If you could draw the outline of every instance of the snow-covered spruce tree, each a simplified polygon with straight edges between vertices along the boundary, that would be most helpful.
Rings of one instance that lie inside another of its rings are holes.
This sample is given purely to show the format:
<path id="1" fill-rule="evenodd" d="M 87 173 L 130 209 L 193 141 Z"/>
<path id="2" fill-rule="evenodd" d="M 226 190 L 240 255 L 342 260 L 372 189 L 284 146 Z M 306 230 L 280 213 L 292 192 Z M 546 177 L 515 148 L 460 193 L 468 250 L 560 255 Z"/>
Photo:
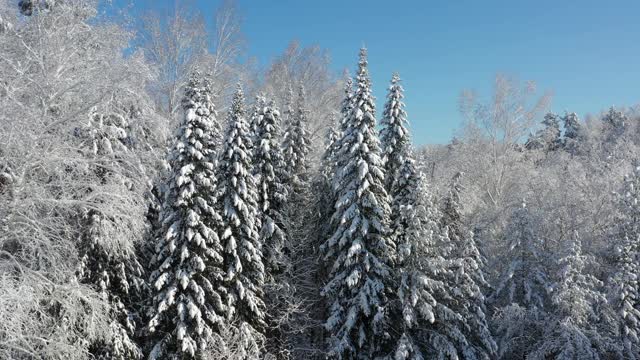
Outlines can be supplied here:
<path id="1" fill-rule="evenodd" d="M 529 353 L 542 336 L 545 324 L 546 311 L 550 303 L 549 292 L 552 286 L 545 268 L 541 251 L 541 244 L 534 231 L 531 214 L 523 201 L 523 206 L 514 212 L 506 229 L 505 234 L 508 246 L 506 258 L 511 260 L 501 276 L 495 291 L 489 299 L 495 313 L 493 321 L 500 359 L 510 359 Z"/>
<path id="2" fill-rule="evenodd" d="M 607 113 L 602 117 L 604 127 L 603 131 L 607 137 L 605 140 L 608 141 L 615 141 L 624 133 L 625 129 L 629 126 L 629 122 L 627 116 L 622 112 L 611 107 Z"/>
<path id="3" fill-rule="evenodd" d="M 137 258 L 135 248 L 127 245 L 134 242 L 127 239 L 129 232 L 135 237 L 135 231 L 118 229 L 121 225 L 119 220 L 105 214 L 102 210 L 111 206 L 109 201 L 98 201 L 84 209 L 81 216 L 83 230 L 78 244 L 79 260 L 77 267 L 76 276 L 80 283 L 89 284 L 95 286 L 103 299 L 111 304 L 114 312 L 110 326 L 111 334 L 90 346 L 90 351 L 93 356 L 100 359 L 136 359 L 142 357 L 142 351 L 135 338 L 139 333 L 141 303 L 146 296 L 147 285 L 144 279 L 144 270 Z M 93 161 L 93 165 L 88 168 L 102 185 L 109 188 L 116 194 L 122 191 L 131 192 L 132 183 L 121 172 L 119 162 L 127 155 L 129 142 L 128 125 L 125 117 L 116 112 L 102 113 L 93 108 L 90 113 L 88 124 L 76 132 L 77 137 L 82 140 L 85 156 Z M 127 204 L 133 208 L 138 204 Z"/>
<path id="4" fill-rule="evenodd" d="M 137 336 L 140 315 L 137 311 L 137 305 L 142 301 L 145 294 L 146 286 L 143 269 L 136 257 L 134 250 L 125 248 L 117 249 L 117 244 L 110 244 L 116 225 L 112 219 L 107 219 L 97 211 L 91 210 L 86 214 L 85 219 L 86 232 L 81 240 L 79 248 L 81 256 L 78 266 L 77 276 L 81 283 L 92 284 L 96 286 L 102 298 L 111 304 L 115 312 L 110 326 L 111 330 L 111 337 L 94 343 L 90 347 L 91 354 L 98 359 L 138 359 L 142 357 L 142 349 L 137 343 Z"/>
<path id="5" fill-rule="evenodd" d="M 617 270 L 610 280 L 608 287 L 608 294 L 609 302 L 614 313 L 613 320 L 615 324 L 615 334 L 619 339 L 622 348 L 622 352 L 625 359 L 635 360 L 640 359 L 640 292 L 638 278 L 640 272 L 640 268 L 638 260 L 638 253 L 640 240 L 636 237 L 633 241 L 630 237 L 625 237 L 624 241 L 620 247 L 617 264 Z"/>
<path id="6" fill-rule="evenodd" d="M 349 77 L 345 78 L 344 95 L 341 105 L 337 128 L 338 136 L 333 146 L 337 154 L 344 146 L 344 142 L 348 140 L 348 139 L 342 136 L 347 130 L 350 125 L 349 118 L 351 111 L 353 108 L 353 79 Z M 341 159 L 336 156 L 332 161 L 334 169 L 335 170 L 339 169 L 345 165 L 341 163 Z"/>
<path id="7" fill-rule="evenodd" d="M 281 150 L 278 143 L 280 115 L 272 100 L 263 107 L 258 116 L 256 127 L 256 143 L 253 157 L 254 163 L 254 174 L 257 187 L 258 213 L 261 223 L 260 237 L 262 242 L 265 269 L 268 278 L 283 271 L 287 264 L 283 252 L 285 244 L 286 232 L 284 228 L 283 212 L 287 199 L 287 190 L 283 182 L 285 174 L 285 165 Z"/>
<path id="8" fill-rule="evenodd" d="M 230 300 L 229 316 L 238 324 L 241 358 L 258 358 L 263 341 L 263 333 L 265 326 L 265 306 L 263 298 L 263 288 L 265 280 L 265 270 L 263 262 L 262 245 L 259 234 L 260 224 L 257 212 L 257 198 L 255 181 L 251 171 L 251 156 L 249 152 L 251 141 L 245 113 L 244 94 L 239 84 L 232 101 L 227 120 L 228 126 L 225 137 L 224 149 L 221 154 L 218 174 L 220 194 L 219 201 L 223 208 L 223 226 L 221 239 L 223 247 L 224 279 Z"/>
<path id="9" fill-rule="evenodd" d="M 353 94 L 353 80 L 349 77 L 345 78 L 344 96 L 335 126 L 335 138 L 331 139 L 331 132 L 327 133 L 327 143 L 322 157 L 323 161 L 320 167 L 319 177 L 317 178 L 313 189 L 316 196 L 314 213 L 317 215 L 315 226 L 317 230 L 315 234 L 319 240 L 317 246 L 323 258 L 326 254 L 322 245 L 326 240 L 336 230 L 331 219 L 335 210 L 334 208 L 340 188 L 337 186 L 338 172 L 344 165 L 344 160 L 338 156 L 340 149 L 344 148 L 349 139 L 343 136 L 348 128 L 350 123 L 348 120 L 353 106 L 352 102 Z M 321 266 L 318 276 L 322 281 L 326 280 L 325 266 Z M 328 187 L 328 191 L 323 191 L 324 186 Z M 323 260 L 328 263 L 329 257 Z"/>
<path id="10" fill-rule="evenodd" d="M 284 104 L 284 108 L 282 114 L 282 127 L 285 131 L 284 130 L 283 137 L 288 129 L 289 129 L 291 122 L 294 118 L 295 112 L 293 108 L 294 104 L 294 95 L 293 88 L 289 82 L 287 85 L 287 93 L 285 97 Z"/>
<path id="11" fill-rule="evenodd" d="M 487 309 L 482 288 L 489 288 L 482 267 L 483 260 L 472 233 L 464 229 L 462 221 L 461 186 L 462 173 L 458 173 L 454 177 L 450 186 L 448 194 L 445 198 L 442 211 L 441 225 L 446 242 L 452 249 L 450 258 L 453 262 L 454 277 L 449 285 L 456 289 L 451 295 L 456 299 L 449 306 L 463 316 L 465 324 L 462 331 L 467 341 L 467 346 L 459 351 L 464 359 L 494 359 L 497 352 L 497 346 L 490 332 L 487 320 Z"/>
<path id="12" fill-rule="evenodd" d="M 491 299 L 492 304 L 496 306 L 504 306 L 515 303 L 527 308 L 536 307 L 541 309 L 547 306 L 549 301 L 549 291 L 552 287 L 543 263 L 542 245 L 540 239 L 538 239 L 533 228 L 531 213 L 523 201 L 522 207 L 515 211 L 505 232 L 508 246 L 507 257 L 511 262 L 505 270 Z"/>
<path id="13" fill-rule="evenodd" d="M 215 95 L 214 92 L 214 86 L 211 74 L 205 74 L 202 78 L 202 94 L 201 92 L 202 100 L 202 106 L 207 110 L 209 114 L 216 114 L 216 110 L 214 102 Z M 212 124 L 210 134 L 211 140 L 214 145 L 214 151 L 218 154 L 222 145 L 222 129 L 220 121 L 217 118 L 217 116 L 210 117 Z"/>
<path id="14" fill-rule="evenodd" d="M 535 350 L 528 354 L 527 359 L 540 360 L 552 359 L 567 360 L 596 360 L 607 358 L 607 354 L 616 348 L 612 340 L 600 334 L 596 326 L 601 321 L 595 307 L 606 303 L 605 295 L 598 290 L 602 284 L 598 279 L 584 272 L 588 258 L 582 252 L 580 239 L 575 231 L 570 242 L 568 254 L 560 260 L 562 267 L 559 274 L 559 282 L 554 290 L 552 298 L 553 309 L 553 315 L 547 323 L 543 340 L 535 346 Z"/>
<path id="15" fill-rule="evenodd" d="M 420 185 L 417 171 L 415 167 L 410 136 L 407 126 L 406 114 L 402 100 L 404 96 L 399 76 L 395 73 L 392 78 L 381 122 L 381 143 L 383 155 L 383 163 L 385 170 L 385 184 L 391 200 L 390 228 L 398 248 L 398 257 L 400 261 L 411 245 L 406 238 L 406 230 L 410 224 L 406 221 L 412 221 L 401 214 L 402 208 L 415 206 L 417 198 L 416 192 Z M 349 96 L 347 88 L 347 100 Z M 347 102 L 344 106 L 350 106 Z"/>
<path id="16" fill-rule="evenodd" d="M 196 72 L 189 80 L 182 103 L 185 114 L 184 119 L 179 128 L 169 158 L 171 170 L 161 212 L 162 226 L 161 237 L 157 239 L 156 254 L 153 262 L 155 268 L 150 277 L 154 294 L 150 320 L 148 325 L 152 344 L 149 359 L 169 359 L 200 358 L 208 346 L 221 346 L 216 333 L 227 315 L 225 290 L 221 285 L 224 276 L 222 247 L 217 232 L 221 218 L 215 202 L 216 188 L 213 129 L 216 113 L 207 105 L 200 77 Z"/>
<path id="17" fill-rule="evenodd" d="M 608 283 L 609 301 L 614 312 L 614 319 L 616 331 L 624 349 L 625 356 L 629 359 L 640 359 L 640 285 L 638 277 L 640 273 L 640 232 L 640 168 L 637 164 L 633 167 L 633 172 L 625 177 L 624 185 L 618 199 L 618 214 L 613 232 L 615 243 L 616 257 L 615 272 Z"/>
<path id="18" fill-rule="evenodd" d="M 551 113 L 547 113 L 542 122 L 543 128 L 539 130 L 534 134 L 530 136 L 525 145 L 526 148 L 530 150 L 542 150 L 546 152 L 557 150 L 561 145 L 561 133 L 558 115 Z"/>
<path id="19" fill-rule="evenodd" d="M 583 142 L 585 141 L 583 131 L 576 113 L 566 113 L 562 119 L 564 127 L 564 131 L 563 146 L 566 151 L 572 154 L 577 154 Z"/>
<path id="20" fill-rule="evenodd" d="M 404 96 L 400 78 L 398 74 L 393 74 L 382 118 L 380 122 L 382 129 L 380 132 L 381 144 L 383 155 L 383 162 L 385 170 L 385 182 L 387 191 L 391 191 L 391 185 L 399 168 L 403 165 L 404 159 L 409 151 L 410 143 L 409 133 L 407 127 L 407 117 L 403 101 Z M 393 193 L 389 194 L 393 197 Z"/>
<path id="21" fill-rule="evenodd" d="M 462 300 L 462 293 L 454 290 L 458 288 L 456 281 L 456 262 L 448 259 L 452 252 L 450 241 L 445 237 L 440 225 L 441 213 L 434 204 L 423 175 L 418 172 L 412 159 L 405 159 L 404 165 L 400 168 L 397 182 L 404 184 L 404 203 L 400 207 L 400 221 L 403 225 L 397 233 L 402 260 L 396 271 L 399 285 L 397 290 L 399 307 L 393 317 L 403 321 L 394 322 L 394 334 L 398 334 L 393 359 L 458 359 L 463 358 L 476 359 L 481 358 L 473 351 L 474 345 L 467 337 L 465 332 L 469 327 L 464 313 L 458 313 L 457 303 Z"/>
<path id="22" fill-rule="evenodd" d="M 278 140 L 279 132 L 280 114 L 272 100 L 259 111 L 256 124 L 256 142 L 253 157 L 254 174 L 257 185 L 258 207 L 258 216 L 261 223 L 260 236 L 267 283 L 265 290 L 265 302 L 269 310 L 267 314 L 266 345 L 267 351 L 272 354 L 283 354 L 288 351 L 282 328 L 281 319 L 286 313 L 286 301 L 290 288 L 285 272 L 290 265 L 288 254 L 285 250 L 287 234 L 285 228 L 284 210 L 287 199 L 287 189 L 283 183 L 285 166 Z"/>
<path id="23" fill-rule="evenodd" d="M 320 294 L 323 284 L 326 280 L 327 270 L 321 263 L 319 251 L 320 247 L 332 233 L 331 218 L 335 201 L 333 186 L 334 170 L 335 144 L 338 134 L 335 128 L 335 118 L 333 124 L 327 129 L 325 147 L 318 170 L 314 173 L 310 184 L 309 203 L 305 216 L 301 217 L 303 224 L 296 235 L 301 238 L 292 249 L 294 249 L 292 266 L 294 278 L 295 292 L 298 299 L 305 303 L 303 318 L 304 325 L 299 329 L 305 332 L 297 336 L 303 338 L 297 344 L 294 357 L 311 355 L 316 356 L 322 353 L 325 345 L 323 340 L 324 332 L 322 324 L 325 320 L 326 301 Z"/>
<path id="24" fill-rule="evenodd" d="M 331 259 L 328 281 L 322 293 L 327 297 L 330 308 L 325 327 L 329 335 L 329 357 L 343 359 L 371 359 L 389 352 L 386 287 L 390 279 L 390 270 L 387 264 L 394 256 L 394 246 L 387 227 L 389 211 L 388 196 L 384 188 L 384 175 L 380 155 L 379 142 L 375 128 L 375 108 L 367 66 L 366 49 L 360 51 L 359 71 L 357 78 L 357 87 L 354 93 L 354 107 L 347 118 L 348 128 L 342 135 L 342 147 L 337 155 L 344 167 L 337 170 L 337 183 L 338 194 L 333 221 L 336 227 L 333 235 L 323 244 L 326 259 Z"/>
<path id="25" fill-rule="evenodd" d="M 614 228 L 618 239 L 622 240 L 627 237 L 633 240 L 637 239 L 640 235 L 640 162 L 635 159 L 632 171 L 633 172 L 624 177 L 624 186 L 619 197 L 617 226 Z"/>
<path id="26" fill-rule="evenodd" d="M 249 132 L 251 143 L 249 149 L 253 158 L 254 152 L 254 148 L 252 147 L 257 146 L 259 141 L 258 136 L 258 124 L 260 120 L 260 117 L 266 105 L 266 98 L 264 94 L 260 93 L 255 97 L 249 122 Z M 254 163 L 253 159 L 251 163 Z"/>
<path id="27" fill-rule="evenodd" d="M 303 84 L 300 84 L 296 104 L 295 115 L 289 121 L 288 127 L 284 136 L 282 147 L 286 166 L 285 170 L 288 177 L 288 184 L 294 197 L 301 193 L 308 180 L 308 171 L 307 156 L 310 150 L 310 135 L 307 129 L 308 115 L 308 111 L 306 107 L 306 95 Z"/>

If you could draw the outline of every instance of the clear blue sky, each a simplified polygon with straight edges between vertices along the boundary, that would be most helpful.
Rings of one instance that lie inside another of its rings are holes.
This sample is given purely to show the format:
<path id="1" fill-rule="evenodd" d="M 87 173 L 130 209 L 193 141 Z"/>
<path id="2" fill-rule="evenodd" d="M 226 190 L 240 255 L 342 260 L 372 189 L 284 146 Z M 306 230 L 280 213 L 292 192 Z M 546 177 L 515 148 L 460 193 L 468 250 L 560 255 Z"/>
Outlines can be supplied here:
<path id="1" fill-rule="evenodd" d="M 581 115 L 598 112 L 612 105 L 620 106 L 640 103 L 640 0 L 616 1 L 569 0 L 509 1 L 486 0 L 444 1 L 413 0 L 409 1 L 291 0 L 239 0 L 239 7 L 244 18 L 243 31 L 249 43 L 249 53 L 265 65 L 283 51 L 293 38 L 305 45 L 318 44 L 330 51 L 334 68 L 338 71 L 345 68 L 354 69 L 359 47 L 365 43 L 369 51 L 370 68 L 380 113 L 387 84 L 393 71 L 398 71 L 403 79 L 406 92 L 406 104 L 416 144 L 448 142 L 461 120 L 456 106 L 461 89 L 472 88 L 489 97 L 495 73 L 501 72 L 525 80 L 534 80 L 540 90 L 554 91 L 552 111 L 574 111 Z M 171 6 L 175 0 L 135 1 L 135 12 Z M 198 0 L 193 3 L 207 15 L 212 13 L 219 1 Z M 127 0 L 116 0 L 117 5 Z"/>

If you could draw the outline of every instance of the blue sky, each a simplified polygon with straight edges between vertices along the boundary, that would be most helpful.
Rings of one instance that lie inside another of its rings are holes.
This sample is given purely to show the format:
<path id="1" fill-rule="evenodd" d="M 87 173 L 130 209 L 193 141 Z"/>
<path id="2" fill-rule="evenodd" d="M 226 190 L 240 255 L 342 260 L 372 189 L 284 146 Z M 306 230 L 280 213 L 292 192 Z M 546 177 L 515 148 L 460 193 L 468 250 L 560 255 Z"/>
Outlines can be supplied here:
<path id="1" fill-rule="evenodd" d="M 596 113 L 610 106 L 634 105 L 640 102 L 640 1 L 578 1 L 574 0 L 502 1 L 493 0 L 427 1 L 410 0 L 406 1 L 294 0 L 239 0 L 239 7 L 244 18 L 243 31 L 249 43 L 249 53 L 264 65 L 281 53 L 292 39 L 296 39 L 304 45 L 318 44 L 330 51 L 334 68 L 339 71 L 345 68 L 354 69 L 359 47 L 365 43 L 369 51 L 369 63 L 380 114 L 388 81 L 395 70 L 401 74 L 406 92 L 406 105 L 416 144 L 448 142 L 461 120 L 456 104 L 461 90 L 471 88 L 489 97 L 495 73 L 501 72 L 525 80 L 535 80 L 540 91 L 547 90 L 554 92 L 552 111 L 574 111 L 581 115 Z M 171 6 L 175 0 L 135 1 L 135 12 Z M 212 13 L 219 1 L 195 0 L 194 4 L 206 15 Z M 117 5 L 127 0 L 116 0 Z"/>

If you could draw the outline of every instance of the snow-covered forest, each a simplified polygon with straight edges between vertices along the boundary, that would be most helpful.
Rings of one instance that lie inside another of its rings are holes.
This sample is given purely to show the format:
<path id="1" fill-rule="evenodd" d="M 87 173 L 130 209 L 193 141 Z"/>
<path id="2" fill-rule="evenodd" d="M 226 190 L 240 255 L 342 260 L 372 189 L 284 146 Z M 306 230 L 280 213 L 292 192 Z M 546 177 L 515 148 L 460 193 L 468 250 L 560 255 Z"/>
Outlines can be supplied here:
<path id="1" fill-rule="evenodd" d="M 406 113 L 401 74 L 390 74 L 386 99 L 374 99 L 366 48 L 353 50 L 353 66 L 343 74 L 333 71 L 326 50 L 294 43 L 264 69 L 245 59 L 250 50 L 243 36 L 239 10 L 232 1 L 224 1 L 215 15 L 215 32 L 206 32 L 203 16 L 185 6 L 166 19 L 149 13 L 137 27 L 92 0 L 0 0 L 0 359 L 422 359 L 463 360 L 513 359 L 552 360 L 640 359 L 640 107 L 613 107 L 583 120 L 574 112 L 550 113 L 551 95 L 537 91 L 533 83 L 497 74 L 491 95 L 463 91 L 458 104 L 465 120 L 447 145 L 414 146 L 410 124 L 421 121 Z"/>

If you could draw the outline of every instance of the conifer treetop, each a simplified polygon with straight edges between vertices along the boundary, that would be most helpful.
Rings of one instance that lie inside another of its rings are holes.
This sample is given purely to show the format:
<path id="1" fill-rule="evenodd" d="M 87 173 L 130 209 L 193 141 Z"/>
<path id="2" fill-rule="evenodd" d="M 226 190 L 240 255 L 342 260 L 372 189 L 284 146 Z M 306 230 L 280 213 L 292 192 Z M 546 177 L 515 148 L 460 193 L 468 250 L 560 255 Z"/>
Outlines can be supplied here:
<path id="1" fill-rule="evenodd" d="M 386 184 L 388 190 L 398 170 L 402 165 L 404 158 L 409 155 L 411 139 L 407 127 L 407 115 L 404 108 L 403 97 L 404 99 L 403 89 L 400 83 L 400 78 L 398 74 L 394 72 L 390 85 L 381 122 L 382 127 L 381 134 L 381 141 L 383 153 L 383 161 L 386 172 Z"/>

